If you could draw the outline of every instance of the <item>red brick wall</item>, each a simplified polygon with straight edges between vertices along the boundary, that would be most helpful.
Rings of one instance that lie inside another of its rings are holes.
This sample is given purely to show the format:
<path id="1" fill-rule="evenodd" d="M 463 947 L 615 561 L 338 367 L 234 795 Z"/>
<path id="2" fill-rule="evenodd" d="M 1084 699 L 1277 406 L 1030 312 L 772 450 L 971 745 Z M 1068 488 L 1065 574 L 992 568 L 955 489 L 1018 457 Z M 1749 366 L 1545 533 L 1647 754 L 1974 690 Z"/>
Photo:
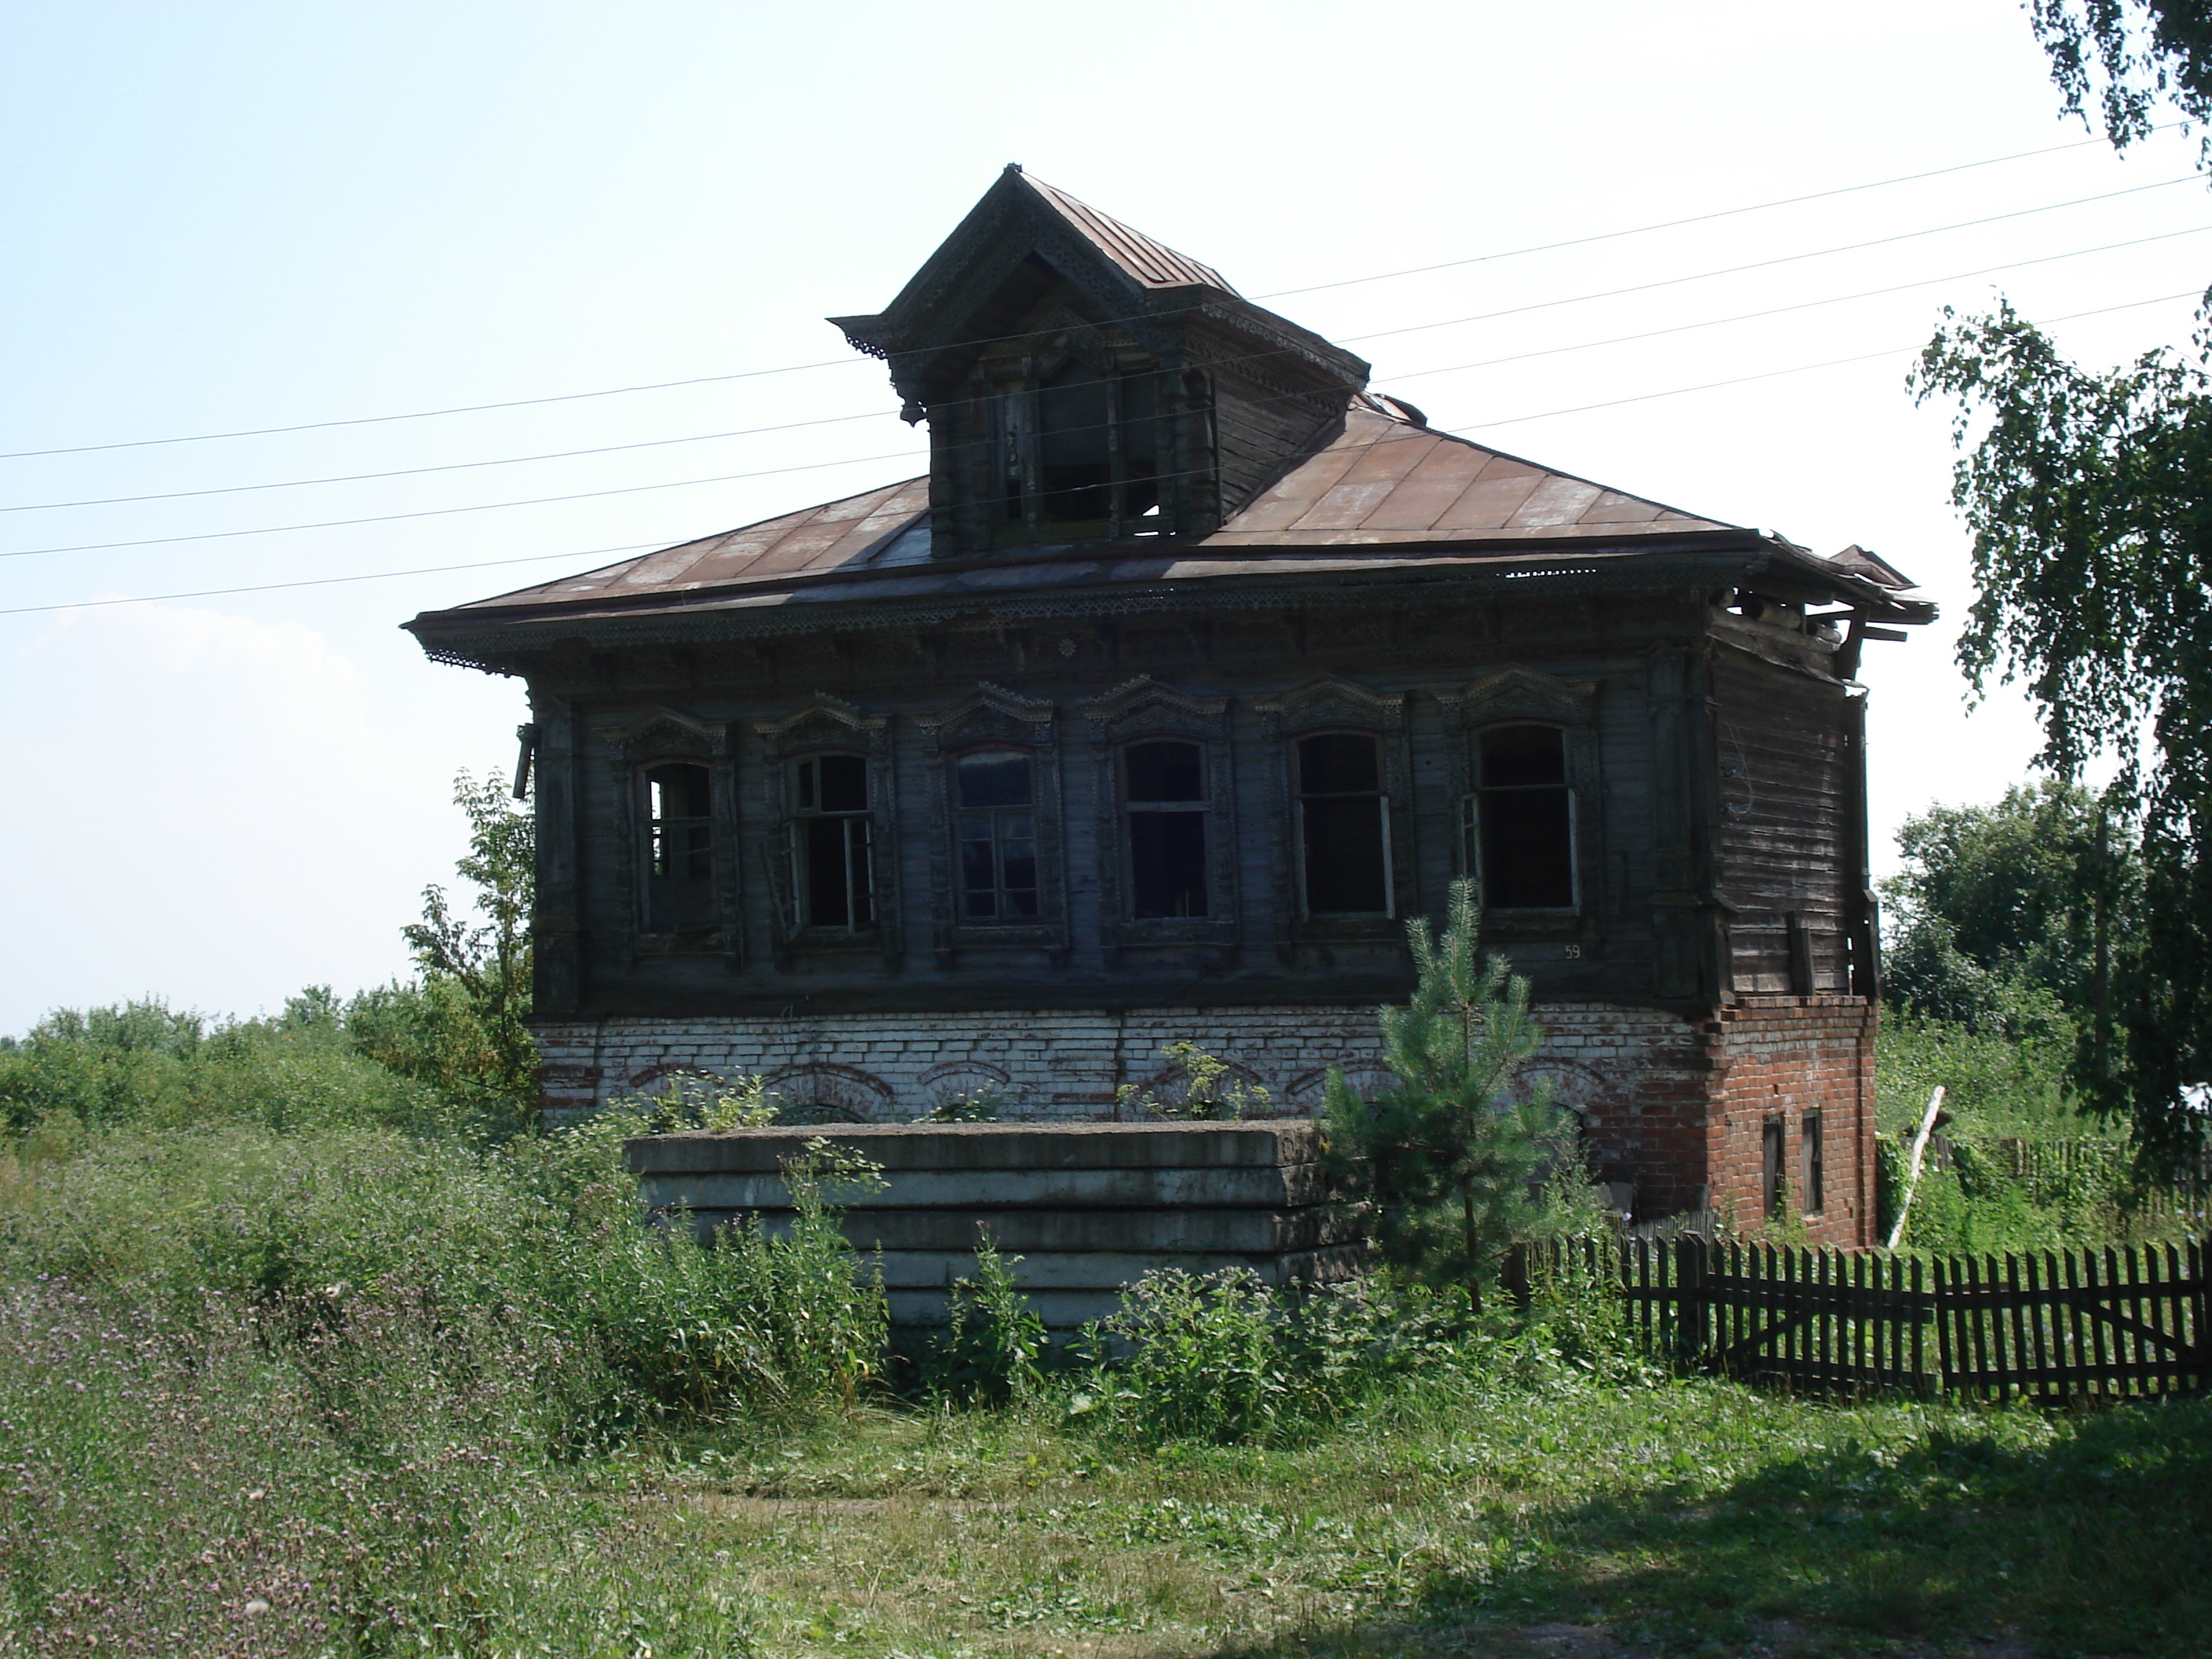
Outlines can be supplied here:
<path id="1" fill-rule="evenodd" d="M 1769 1120 L 1780 1120 L 1784 1133 L 1783 1167 L 1790 1210 L 1799 1216 L 1812 1243 L 1859 1248 L 1875 1243 L 1874 1065 L 1877 1008 L 1867 1000 L 1840 996 L 1752 995 L 1737 1000 L 1703 1028 L 1713 1065 L 1715 1106 L 1706 1147 L 1713 1205 L 1719 1216 L 1746 1233 L 1763 1228 L 1764 1129 Z M 1807 1212 L 1804 1189 L 1805 1119 L 1817 1112 L 1822 1127 L 1825 1203 L 1818 1212 Z"/>

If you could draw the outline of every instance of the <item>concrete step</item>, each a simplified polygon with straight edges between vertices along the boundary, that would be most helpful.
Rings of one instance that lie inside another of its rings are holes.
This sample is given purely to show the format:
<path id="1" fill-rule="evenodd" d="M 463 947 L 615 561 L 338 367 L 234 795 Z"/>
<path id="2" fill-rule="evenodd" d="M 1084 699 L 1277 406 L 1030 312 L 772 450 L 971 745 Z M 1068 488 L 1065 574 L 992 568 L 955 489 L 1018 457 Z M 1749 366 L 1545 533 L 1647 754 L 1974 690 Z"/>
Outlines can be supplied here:
<path id="1" fill-rule="evenodd" d="M 776 1174 L 817 1138 L 859 1152 L 888 1170 L 1010 1170 L 1252 1168 L 1311 1162 L 1316 1156 L 1316 1125 L 1307 1119 L 1232 1123 L 1153 1122 L 1133 1123 L 847 1124 L 683 1133 L 635 1139 L 625 1145 L 631 1169 L 641 1176 L 703 1172 Z"/>
<path id="2" fill-rule="evenodd" d="M 882 1209 L 954 1209 L 983 1214 L 1006 1209 L 1294 1209 L 1318 1203 L 1327 1196 L 1327 1182 L 1318 1165 L 1308 1163 L 1258 1167 L 995 1167 L 972 1169 L 904 1168 L 887 1172 L 888 1186 L 877 1191 L 837 1188 L 830 1196 L 849 1212 Z M 641 1174 L 639 1192 L 646 1203 L 659 1209 L 682 1205 L 696 1212 L 790 1209 L 789 1190 L 780 1174 L 698 1170 Z"/>
<path id="3" fill-rule="evenodd" d="M 985 1212 L 953 1209 L 871 1209 L 848 1213 L 842 1225 L 847 1237 L 861 1248 L 971 1253 L 981 1229 L 987 1230 L 993 1243 L 1005 1252 L 1072 1251 L 1269 1253 L 1310 1249 L 1364 1237 L 1367 1224 L 1366 1206 L 1310 1206 L 1297 1209 L 1117 1210 L 1107 1209 L 1012 1209 Z M 692 1219 L 703 1231 L 749 1212 L 744 1211 L 695 1210 Z M 795 1218 L 792 1211 L 763 1209 L 763 1224 L 772 1234 L 787 1233 Z"/>
<path id="4" fill-rule="evenodd" d="M 1052 1252 L 1008 1259 L 1016 1280 L 1025 1291 L 1116 1290 L 1154 1272 L 1177 1269 L 1200 1275 L 1233 1267 L 1250 1268 L 1263 1282 L 1333 1281 L 1354 1271 L 1368 1256 L 1364 1245 L 1351 1244 L 1307 1251 L 1278 1253 L 1115 1252 Z M 878 1256 L 886 1289 L 901 1290 L 947 1287 L 957 1279 L 974 1279 L 976 1264 L 972 1254 L 893 1250 Z"/>

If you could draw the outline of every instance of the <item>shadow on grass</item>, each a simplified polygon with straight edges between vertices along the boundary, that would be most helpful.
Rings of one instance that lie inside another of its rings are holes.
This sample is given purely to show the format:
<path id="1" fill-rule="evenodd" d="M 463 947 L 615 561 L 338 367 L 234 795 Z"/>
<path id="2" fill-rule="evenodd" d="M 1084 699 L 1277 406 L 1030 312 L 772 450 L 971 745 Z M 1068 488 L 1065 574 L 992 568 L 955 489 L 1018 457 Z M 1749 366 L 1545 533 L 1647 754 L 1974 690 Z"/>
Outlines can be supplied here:
<path id="1" fill-rule="evenodd" d="M 1626 1648 L 1654 1653 L 1842 1655 L 2001 1643 L 2014 1653 L 2202 1655 L 2212 1640 L 2212 1399 L 2137 1405 L 2069 1418 L 2050 1444 L 2026 1449 L 1991 1437 L 1939 1431 L 1890 1462 L 1850 1440 L 1815 1455 L 1781 1459 L 1723 1486 L 1686 1480 L 1557 1512 L 1513 1540 L 1486 1571 L 1437 1572 L 1420 1586 L 1413 1607 L 1397 1620 L 1314 1630 L 1243 1656 L 1620 1651 L 1584 1634 L 1546 1635 L 1544 1626 L 1598 1626 Z"/>

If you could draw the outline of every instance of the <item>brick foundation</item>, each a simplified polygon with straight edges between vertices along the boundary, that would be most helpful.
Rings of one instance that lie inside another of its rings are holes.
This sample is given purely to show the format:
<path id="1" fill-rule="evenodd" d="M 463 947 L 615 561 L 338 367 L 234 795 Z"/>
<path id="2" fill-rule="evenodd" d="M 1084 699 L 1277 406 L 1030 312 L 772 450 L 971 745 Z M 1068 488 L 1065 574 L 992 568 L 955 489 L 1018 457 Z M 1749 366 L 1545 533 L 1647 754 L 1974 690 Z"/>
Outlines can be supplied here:
<path id="1" fill-rule="evenodd" d="M 554 1121 L 574 1119 L 611 1096 L 646 1090 L 673 1071 L 762 1076 L 789 1103 L 816 1102 L 861 1121 L 908 1121 L 946 1099 L 988 1090 L 1001 1097 L 1009 1118 L 1113 1120 L 1120 1085 L 1168 1081 L 1161 1049 L 1172 1041 L 1194 1041 L 1269 1092 L 1279 1113 L 1303 1116 L 1318 1109 L 1328 1067 L 1340 1065 L 1357 1087 L 1383 1083 L 1374 1009 L 1367 1005 L 1099 1012 L 545 1021 L 536 1026 L 546 1115 Z M 1800 1206 L 1803 1117 L 1817 1109 L 1825 1129 L 1826 1206 L 1803 1222 L 1818 1242 L 1854 1246 L 1872 1243 L 1873 1007 L 1853 998 L 1762 996 L 1741 999 L 1706 1020 L 1605 1003 L 1553 1003 L 1536 1011 L 1547 1040 L 1529 1075 L 1550 1079 L 1560 1103 L 1581 1115 L 1601 1179 L 1635 1184 L 1634 1211 L 1650 1218 L 1711 1207 L 1719 1219 L 1749 1231 L 1761 1218 L 1762 1127 L 1771 1115 L 1784 1119 L 1793 1206 Z"/>

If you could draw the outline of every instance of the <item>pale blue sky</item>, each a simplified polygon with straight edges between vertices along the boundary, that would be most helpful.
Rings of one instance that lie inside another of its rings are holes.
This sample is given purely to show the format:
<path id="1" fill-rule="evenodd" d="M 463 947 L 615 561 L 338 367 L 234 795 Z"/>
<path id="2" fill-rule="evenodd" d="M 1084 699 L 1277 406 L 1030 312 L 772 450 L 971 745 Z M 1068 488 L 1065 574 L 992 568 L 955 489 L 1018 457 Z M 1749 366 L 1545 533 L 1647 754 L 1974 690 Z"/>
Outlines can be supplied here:
<path id="1" fill-rule="evenodd" d="M 565 503 L 0 561 L 0 610 L 675 541 L 908 475 L 917 447 L 880 376 L 820 319 L 880 307 L 1009 159 L 1218 268 L 1256 297 L 2069 143 L 2021 14 L 2004 0 L 1806 9 L 1760 4 L 1020 5 L 64 5 L 0 7 L 0 451 L 18 452 L 445 408 L 833 360 L 836 367 L 647 393 L 258 438 L 0 461 L 0 508 L 508 459 L 860 414 L 842 424 L 428 476 L 0 514 L 0 553 L 364 518 L 750 472 L 768 475 Z M 212 1011 L 267 1008 L 308 981 L 349 989 L 404 969 L 397 931 L 458 850 L 452 772 L 510 763 L 520 687 L 426 663 L 398 622 L 595 560 L 0 617 L 0 1030 L 20 1030 L 49 1007 L 155 993 Z M 2094 147 L 1653 234 L 1270 300 L 1285 315 L 1355 346 L 1439 425 L 1700 513 L 1778 528 L 1823 550 L 1857 540 L 1918 574 L 1955 617 L 1967 600 L 1943 416 L 1909 405 L 1905 356 L 1537 421 L 1516 418 L 1916 343 L 1945 301 L 1972 307 L 2000 286 L 2049 317 L 2191 290 L 2212 268 L 2212 236 L 2194 234 L 1774 318 L 1451 374 L 1426 371 L 2093 248 L 2212 224 L 2195 183 L 1481 323 L 1389 331 L 1754 263 L 2186 177 L 2189 149 L 2170 140 L 2123 161 Z M 1985 799 L 2021 773 L 2033 736 L 2013 702 L 1966 721 L 1944 630 L 1870 653 L 1877 815 L 1885 828 L 1930 799 Z M 2186 338 L 2190 305 L 2174 301 L 2059 325 L 2069 347 L 2098 361 Z"/>

